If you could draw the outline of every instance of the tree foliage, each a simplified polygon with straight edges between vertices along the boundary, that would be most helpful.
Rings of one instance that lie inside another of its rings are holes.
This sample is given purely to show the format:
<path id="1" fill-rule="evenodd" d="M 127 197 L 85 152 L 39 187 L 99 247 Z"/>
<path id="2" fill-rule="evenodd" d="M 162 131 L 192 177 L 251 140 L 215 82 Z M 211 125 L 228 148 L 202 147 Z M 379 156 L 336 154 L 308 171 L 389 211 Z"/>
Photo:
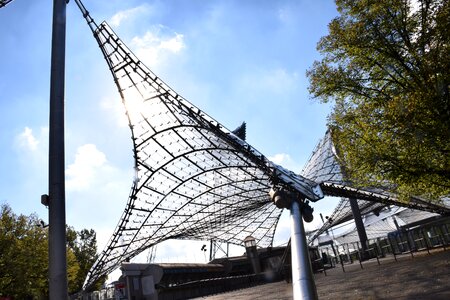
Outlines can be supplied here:
<path id="1" fill-rule="evenodd" d="M 31 215 L 27 217 L 22 215 L 18 216 L 14 214 L 9 206 L 4 205 L 1 207 L 0 224 L 0 295 L 9 295 L 19 299 L 24 299 L 28 297 L 37 298 L 48 293 L 48 285 L 47 274 L 48 270 L 47 239 L 47 232 L 36 226 L 39 220 L 36 215 Z"/>
<path id="2" fill-rule="evenodd" d="M 11 296 L 17 299 L 24 299 L 28 298 L 39 299 L 48 297 L 48 228 L 43 227 L 39 218 L 34 214 L 27 216 L 14 214 L 9 205 L 3 204 L 0 209 L 0 296 Z M 69 293 L 73 293 L 81 290 L 83 282 L 90 267 L 97 257 L 96 235 L 94 230 L 84 229 L 78 232 L 71 227 L 67 227 L 67 265 Z"/>
<path id="3" fill-rule="evenodd" d="M 335 144 L 349 180 L 364 186 L 389 182 L 402 195 L 424 195 L 430 197 L 437 197 L 450 194 L 450 98 L 449 94 L 450 74 L 450 5 L 448 0 L 335 0 L 339 14 L 329 25 L 329 34 L 320 40 L 317 47 L 323 56 L 322 61 L 316 61 L 307 72 L 310 82 L 309 89 L 313 97 L 324 102 L 334 101 L 334 108 L 329 118 L 329 122 Z"/>
<path id="4" fill-rule="evenodd" d="M 67 227 L 67 235 L 68 247 L 71 251 L 77 263 L 78 268 L 73 270 L 74 274 L 73 279 L 71 287 L 70 280 L 70 273 L 68 270 L 69 282 L 69 292 L 73 293 L 81 290 L 83 286 L 84 281 L 91 267 L 98 258 L 97 249 L 97 245 L 96 234 L 93 229 L 84 229 L 78 232 L 77 232 L 71 227 Z M 104 282 L 104 280 L 98 284 L 98 289 Z"/>

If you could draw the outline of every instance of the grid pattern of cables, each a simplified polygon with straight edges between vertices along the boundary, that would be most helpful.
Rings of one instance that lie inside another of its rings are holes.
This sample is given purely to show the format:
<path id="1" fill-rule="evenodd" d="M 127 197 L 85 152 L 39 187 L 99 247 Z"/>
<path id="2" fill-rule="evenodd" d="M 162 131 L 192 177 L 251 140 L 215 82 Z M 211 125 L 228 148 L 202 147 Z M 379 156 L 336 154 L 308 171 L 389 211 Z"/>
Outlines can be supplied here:
<path id="1" fill-rule="evenodd" d="M 310 157 L 304 167 L 301 173 L 304 177 L 311 179 L 318 183 L 322 183 L 325 182 L 330 183 L 345 184 L 342 170 L 341 166 L 336 158 L 336 151 L 332 141 L 330 131 L 327 131 L 322 139 L 318 143 L 312 153 Z"/>
<path id="2" fill-rule="evenodd" d="M 4 7 L 5 6 L 9 3 L 13 1 L 11 0 L 0 0 L 0 8 Z"/>
<path id="3" fill-rule="evenodd" d="M 272 245 L 274 232 L 281 213 L 270 201 L 268 194 L 271 187 L 283 188 L 296 192 L 300 197 L 315 201 L 323 197 L 322 189 L 326 195 L 343 197 L 327 223 L 313 235 L 313 239 L 329 228 L 352 218 L 348 197 L 357 199 L 362 215 L 390 204 L 411 207 L 411 205 L 399 202 L 392 194 L 380 189 L 357 189 L 347 182 L 337 159 L 330 132 L 320 141 L 300 176 L 271 162 L 243 139 L 243 135 L 229 131 L 219 123 L 175 92 L 157 76 L 142 64 L 120 40 L 105 22 L 97 26 L 80 0 L 75 0 L 95 37 L 113 76 L 125 108 L 131 130 L 136 174 L 126 206 L 113 235 L 88 274 L 84 287 L 89 287 L 102 276 L 114 270 L 124 261 L 128 260 L 154 245 L 168 239 L 209 239 L 241 245 L 246 236 L 252 235 L 260 248 Z M 432 205 L 426 200 L 414 197 L 411 202 L 415 208 L 449 213 L 450 209 L 439 205 Z"/>
<path id="4" fill-rule="evenodd" d="M 323 139 L 320 140 L 302 171 L 301 175 L 319 183 L 325 196 L 343 197 L 331 215 L 321 228 L 320 228 L 309 237 L 310 244 L 320 235 L 330 228 L 353 219 L 353 215 L 350 204 L 349 198 L 357 199 L 358 204 L 362 216 L 373 211 L 379 210 L 383 207 L 390 205 L 409 208 L 441 214 L 450 214 L 450 209 L 443 204 L 435 203 L 429 200 L 414 196 L 407 202 L 400 201 L 387 187 L 383 188 L 366 187 L 362 188 L 353 187 L 352 183 L 346 180 L 344 171 L 337 158 L 336 150 L 333 144 L 331 132 L 327 131 Z"/>
<path id="5" fill-rule="evenodd" d="M 322 197 L 317 192 L 317 184 L 270 162 L 267 158 L 239 137 L 179 95 L 142 64 L 120 40 L 105 22 L 96 27 L 94 21 L 85 14 L 108 64 L 124 104 L 131 129 L 135 163 L 135 177 L 128 202 L 112 237 L 89 273 L 85 283 L 86 288 L 102 276 L 116 269 L 122 262 L 130 259 L 153 245 L 168 239 L 211 239 L 241 245 L 246 237 L 250 235 L 254 237 L 258 246 L 265 247 L 272 245 L 275 229 L 282 211 L 271 202 L 268 193 L 271 187 L 278 186 L 295 190 L 305 197 L 315 201 Z"/>

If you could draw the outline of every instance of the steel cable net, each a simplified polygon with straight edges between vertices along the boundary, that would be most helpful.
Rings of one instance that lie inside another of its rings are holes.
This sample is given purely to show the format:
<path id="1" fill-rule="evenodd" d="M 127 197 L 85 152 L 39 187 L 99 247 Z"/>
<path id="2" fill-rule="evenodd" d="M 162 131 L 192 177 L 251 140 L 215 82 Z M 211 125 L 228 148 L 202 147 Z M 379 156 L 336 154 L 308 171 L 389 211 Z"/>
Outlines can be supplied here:
<path id="1" fill-rule="evenodd" d="M 301 175 L 313 180 L 325 187 L 347 187 L 351 186 L 351 183 L 345 180 L 342 168 L 337 159 L 337 154 L 332 139 L 331 132 L 327 131 L 324 137 L 319 141 L 302 171 Z M 353 219 L 353 216 L 348 198 L 343 197 L 336 207 L 332 214 L 324 225 L 310 237 L 310 242 L 311 242 L 328 229 L 334 226 Z M 362 214 L 369 212 L 379 207 L 385 206 L 384 204 L 377 202 L 361 200 L 358 200 L 358 205 L 360 208 Z M 333 194 L 330 192 L 327 196 L 345 196 L 339 193 Z"/>
<path id="2" fill-rule="evenodd" d="M 434 213 L 401 207 L 390 207 L 383 209 L 379 215 L 371 214 L 370 213 L 365 216 L 363 221 L 367 237 L 370 240 L 382 237 L 385 238 L 389 233 L 397 230 L 394 219 L 399 226 L 408 226 L 409 224 L 413 224 L 423 220 L 438 217 L 438 214 Z M 353 223 L 353 226 L 344 232 L 338 235 L 335 234 L 334 239 L 338 245 L 341 244 L 355 243 L 360 242 L 356 227 Z M 328 236 L 322 236 L 318 238 L 319 241 L 324 238 L 331 238 Z"/>
<path id="3" fill-rule="evenodd" d="M 13 1 L 11 0 L 0 0 L 0 8 L 1 8 L 5 6 L 11 2 Z"/>
<path id="4" fill-rule="evenodd" d="M 269 200 L 268 192 L 272 186 L 281 186 L 295 191 L 314 202 L 322 197 L 317 184 L 272 163 L 260 153 L 232 132 L 224 128 L 217 122 L 176 93 L 141 63 L 119 39 L 105 22 L 97 26 L 86 10 L 81 7 L 84 16 L 93 31 L 111 71 L 125 107 L 131 130 L 135 162 L 135 177 L 128 202 L 119 222 L 110 240 L 89 272 L 84 287 L 88 288 L 102 276 L 116 269 L 122 262 L 130 259 L 153 245 L 168 239 L 211 239 L 241 245 L 246 236 L 252 235 L 259 247 L 266 247 L 272 244 L 275 229 L 282 211 Z"/>
<path id="5" fill-rule="evenodd" d="M 357 199 L 358 204 L 361 214 L 364 215 L 374 212 L 379 212 L 384 206 L 391 205 L 405 207 L 442 214 L 450 214 L 450 208 L 442 203 L 433 203 L 429 200 L 418 197 L 411 197 L 410 201 L 406 203 L 398 200 L 395 194 L 389 191 L 391 187 L 386 184 L 384 186 L 374 187 L 355 188 L 351 182 L 346 179 L 344 170 L 340 164 L 330 130 L 328 130 L 323 138 L 318 143 L 302 171 L 301 175 L 314 181 L 320 184 L 322 190 L 325 196 L 330 196 L 341 197 L 341 200 L 321 228 L 309 236 L 310 244 L 320 235 L 330 228 L 353 219 L 353 215 L 350 203 L 349 198 Z"/>
<path id="6" fill-rule="evenodd" d="M 333 144 L 331 135 L 330 131 L 327 131 L 324 137 L 320 140 L 316 146 L 307 162 L 304 167 L 301 173 L 304 176 L 319 183 L 325 182 L 332 183 L 341 184 L 345 184 L 345 183 L 341 167 L 336 158 L 336 150 Z"/>
<path id="7" fill-rule="evenodd" d="M 390 219 L 386 219 L 372 224 L 368 224 L 364 223 L 365 227 L 366 234 L 369 241 L 370 240 L 375 239 L 379 237 L 385 237 L 391 232 L 396 230 L 395 224 Z M 345 244 L 361 242 L 356 228 L 357 227 L 353 227 L 352 229 L 339 236 L 335 236 L 335 241 L 339 244 Z"/>
<path id="8" fill-rule="evenodd" d="M 438 214 L 431 213 L 424 211 L 420 211 L 408 209 L 404 209 L 404 210 L 399 211 L 395 216 L 400 226 L 404 225 L 418 222 L 424 219 L 438 216 Z"/>

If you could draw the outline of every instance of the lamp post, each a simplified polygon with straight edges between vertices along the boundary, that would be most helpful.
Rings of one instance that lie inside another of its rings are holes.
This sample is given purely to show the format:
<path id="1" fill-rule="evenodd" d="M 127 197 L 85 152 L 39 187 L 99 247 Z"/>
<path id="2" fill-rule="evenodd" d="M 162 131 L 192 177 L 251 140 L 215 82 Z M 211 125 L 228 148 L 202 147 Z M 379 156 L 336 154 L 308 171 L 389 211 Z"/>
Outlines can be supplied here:
<path id="1" fill-rule="evenodd" d="M 253 270 L 255 274 L 259 274 L 261 272 L 261 268 L 258 253 L 257 251 L 255 238 L 251 236 L 247 236 L 244 240 L 244 244 L 246 251 L 247 257 L 250 261 L 252 265 Z"/>
<path id="2" fill-rule="evenodd" d="M 205 243 L 203 246 L 202 244 L 201 251 L 202 251 L 204 255 L 205 263 L 207 262 L 206 257 L 206 253 L 207 249 Z"/>
<path id="3" fill-rule="evenodd" d="M 334 256 L 337 260 L 337 255 L 336 251 L 334 247 L 334 241 L 335 239 L 332 227 L 330 227 L 331 235 L 332 233 L 331 245 Z M 327 216 L 325 217 L 330 224 L 332 223 L 332 219 L 329 217 Z M 323 223 L 324 223 L 324 220 L 322 215 L 320 212 L 320 216 Z M 329 235 L 328 230 L 327 228 L 326 233 L 328 235 Z"/>

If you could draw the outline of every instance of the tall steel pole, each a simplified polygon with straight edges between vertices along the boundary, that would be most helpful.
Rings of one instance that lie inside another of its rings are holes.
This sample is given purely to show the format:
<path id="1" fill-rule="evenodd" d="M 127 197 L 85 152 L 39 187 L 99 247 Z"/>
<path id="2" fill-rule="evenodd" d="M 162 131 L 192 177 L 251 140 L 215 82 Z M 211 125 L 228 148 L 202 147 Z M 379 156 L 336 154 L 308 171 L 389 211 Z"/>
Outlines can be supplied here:
<path id="1" fill-rule="evenodd" d="M 49 137 L 49 252 L 49 295 L 51 300 L 68 299 L 67 263 L 66 260 L 66 228 L 65 205 L 65 168 L 64 123 L 64 102 L 65 80 L 65 49 L 66 27 L 66 0 L 53 0 L 53 7 L 52 40 L 51 63 L 50 96 Z"/>
<path id="2" fill-rule="evenodd" d="M 359 238 L 361 243 L 362 251 L 362 259 L 364 260 L 369 258 L 368 247 L 368 240 L 364 224 L 362 220 L 360 209 L 356 198 L 349 198 L 349 200 L 355 224 Z"/>
<path id="3" fill-rule="evenodd" d="M 312 210 L 302 196 L 282 188 L 280 189 L 276 187 L 270 190 L 269 196 L 274 203 L 278 208 L 288 208 L 290 212 L 291 246 L 291 259 L 292 277 L 293 299 L 296 300 L 302 299 L 309 300 L 316 300 L 318 297 L 313 275 L 303 222 L 302 211 L 307 222 L 312 221 Z"/>
<path id="4" fill-rule="evenodd" d="M 300 207 L 298 202 L 294 200 L 291 204 L 290 209 L 291 242 L 291 260 L 292 274 L 293 296 L 293 300 L 304 299 L 313 300 L 318 299 L 317 292 L 312 271 L 309 253 Z"/>

